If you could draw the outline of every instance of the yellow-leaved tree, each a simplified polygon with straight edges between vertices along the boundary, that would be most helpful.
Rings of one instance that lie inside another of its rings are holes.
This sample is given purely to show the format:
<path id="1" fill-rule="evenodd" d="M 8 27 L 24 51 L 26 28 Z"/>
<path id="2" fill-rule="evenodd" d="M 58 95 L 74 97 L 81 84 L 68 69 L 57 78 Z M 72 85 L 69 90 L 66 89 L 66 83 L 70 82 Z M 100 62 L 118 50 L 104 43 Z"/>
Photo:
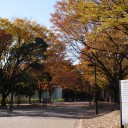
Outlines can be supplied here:
<path id="1" fill-rule="evenodd" d="M 106 90 L 111 90 L 107 92 L 111 95 L 112 99 L 116 102 L 119 102 L 119 80 L 127 78 L 128 74 L 127 66 L 128 60 L 127 62 L 128 54 L 128 42 L 127 38 L 128 30 L 128 10 L 127 5 L 128 7 L 128 1 L 126 0 L 90 0 L 81 0 L 77 1 L 70 0 L 66 1 L 56 2 L 55 8 L 56 10 L 54 14 L 52 14 L 52 18 L 51 20 L 53 23 L 55 30 L 61 33 L 64 43 L 68 43 L 69 44 L 73 47 L 75 51 L 79 52 L 80 56 L 85 60 L 83 61 L 88 61 L 88 63 L 96 64 L 98 69 L 100 72 L 105 79 L 98 77 L 98 84 L 100 84 L 101 79 L 108 82 L 106 84 Z"/>

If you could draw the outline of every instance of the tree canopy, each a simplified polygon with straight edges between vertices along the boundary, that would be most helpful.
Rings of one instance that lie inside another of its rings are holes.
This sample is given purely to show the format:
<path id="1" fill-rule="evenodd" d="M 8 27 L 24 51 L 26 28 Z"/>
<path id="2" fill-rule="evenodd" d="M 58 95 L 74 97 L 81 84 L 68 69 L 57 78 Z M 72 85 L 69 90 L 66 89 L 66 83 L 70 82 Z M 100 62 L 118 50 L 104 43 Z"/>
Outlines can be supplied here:
<path id="1" fill-rule="evenodd" d="M 83 67 L 88 67 L 88 64 L 92 63 L 97 65 L 98 75 L 97 74 L 98 81 L 98 85 L 102 84 L 102 85 L 106 90 L 110 90 L 111 94 L 109 93 L 115 101 L 119 100 L 118 95 L 119 97 L 119 80 L 127 78 L 127 74 L 128 72 L 127 67 L 128 63 L 127 59 L 128 53 L 127 54 L 128 48 L 127 31 L 128 22 L 127 24 L 128 13 L 127 8 L 128 4 L 127 0 L 88 0 L 81 0 L 77 1 L 70 0 L 66 1 L 61 1 L 56 3 L 55 7 L 56 11 L 52 15 L 51 21 L 53 22 L 55 30 L 60 33 L 64 43 L 70 44 L 74 49 L 74 51 L 78 52 L 80 56 L 80 62 Z M 84 69 L 86 68 L 81 68 Z M 81 71 L 84 72 L 86 71 Z"/>

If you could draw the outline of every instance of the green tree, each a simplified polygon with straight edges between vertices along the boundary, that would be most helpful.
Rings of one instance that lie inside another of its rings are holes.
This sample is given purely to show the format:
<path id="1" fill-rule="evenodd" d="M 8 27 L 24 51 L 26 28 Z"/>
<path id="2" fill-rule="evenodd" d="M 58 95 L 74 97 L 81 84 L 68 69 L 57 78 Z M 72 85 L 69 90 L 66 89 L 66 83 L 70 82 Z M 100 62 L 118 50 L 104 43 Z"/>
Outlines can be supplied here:
<path id="1" fill-rule="evenodd" d="M 6 93 L 6 96 L 1 98 L 3 99 L 4 103 L 5 101 L 5 99 L 10 92 L 11 92 L 11 101 L 13 101 L 13 96 L 15 85 L 15 77 L 21 70 L 21 66 L 24 65 L 26 66 L 22 69 L 25 70 L 29 69 L 29 65 L 33 63 L 33 62 L 37 62 L 43 60 L 45 57 L 45 51 L 47 50 L 47 46 L 48 46 L 41 38 L 37 38 L 32 42 L 27 44 L 27 43 L 22 44 L 21 47 L 15 48 L 17 47 L 12 47 L 9 54 L 6 55 L 9 55 L 4 57 L 7 57 L 6 62 L 3 66 L 2 71 L 3 69 L 3 74 L 4 84 L 2 84 L 2 89 L 3 87 L 4 91 L 3 93 Z M 2 105 L 4 105 L 3 103 Z"/>

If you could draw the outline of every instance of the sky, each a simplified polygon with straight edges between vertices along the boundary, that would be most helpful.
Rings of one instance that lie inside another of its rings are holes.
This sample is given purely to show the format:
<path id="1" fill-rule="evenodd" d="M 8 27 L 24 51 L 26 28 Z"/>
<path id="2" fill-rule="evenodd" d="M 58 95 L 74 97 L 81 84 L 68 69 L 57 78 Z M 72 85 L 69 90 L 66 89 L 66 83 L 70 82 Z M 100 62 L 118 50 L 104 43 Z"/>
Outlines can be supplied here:
<path id="1" fill-rule="evenodd" d="M 26 19 L 37 21 L 38 23 L 47 27 L 50 28 L 51 24 L 52 25 L 49 20 L 51 18 L 50 13 L 53 13 L 55 9 L 54 9 L 53 5 L 54 6 L 57 0 L 0 0 L 0 17 L 3 18 L 7 18 L 11 20 L 15 18 L 28 18 Z"/>
<path id="2" fill-rule="evenodd" d="M 40 24 L 46 26 L 48 29 L 53 24 L 49 22 L 51 21 L 49 21 L 51 17 L 50 13 L 53 13 L 55 10 L 54 6 L 56 2 L 56 1 L 60 1 L 58 0 L 0 0 L 0 17 L 3 18 L 8 18 L 9 20 L 13 20 L 15 18 L 26 18 L 30 20 L 35 21 Z"/>

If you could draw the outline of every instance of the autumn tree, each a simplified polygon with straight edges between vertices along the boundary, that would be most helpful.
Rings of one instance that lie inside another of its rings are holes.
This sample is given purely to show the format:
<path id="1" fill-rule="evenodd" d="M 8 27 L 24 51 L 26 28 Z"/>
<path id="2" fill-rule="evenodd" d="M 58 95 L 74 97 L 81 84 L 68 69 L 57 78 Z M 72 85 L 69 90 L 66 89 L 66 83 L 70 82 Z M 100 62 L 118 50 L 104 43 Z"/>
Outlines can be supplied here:
<path id="1" fill-rule="evenodd" d="M 29 68 L 29 66 L 33 64 L 31 63 L 34 63 L 34 61 L 38 62 L 39 60 L 44 58 L 44 52 L 45 52 L 47 48 L 47 44 L 41 39 L 40 38 L 36 38 L 36 40 L 28 44 L 24 44 L 20 46 L 22 47 L 16 48 L 12 48 L 8 57 L 6 61 L 7 61 L 3 67 L 3 77 L 6 81 L 5 82 L 5 86 L 3 83 L 3 88 L 6 87 L 6 91 L 5 89 L 3 93 L 6 93 L 6 96 L 11 92 L 11 101 L 13 101 L 13 95 L 15 87 L 17 83 L 15 80 L 16 78 L 17 80 L 17 75 L 24 70 L 30 69 Z M 22 70 L 21 71 L 21 66 L 24 64 L 28 65 Z M 1 97 L 3 98 L 4 101 L 6 97 Z M 20 82 L 24 82 L 22 81 L 17 81 Z M 21 80 L 20 78 L 19 80 Z"/>
<path id="2" fill-rule="evenodd" d="M 35 22 L 25 19 L 18 19 L 18 18 L 13 21 L 10 21 L 6 19 L 2 19 L 1 17 L 0 21 L 1 33 L 1 78 L 2 83 L 1 85 L 3 90 L 2 95 L 2 105 L 6 104 L 5 103 L 5 99 L 10 92 L 11 92 L 12 95 L 11 98 L 12 101 L 13 95 L 13 94 L 16 82 L 15 81 L 15 77 L 21 70 L 21 65 L 26 64 L 26 65 L 30 65 L 32 63 L 42 61 L 45 57 L 45 52 L 47 48 L 47 45 L 43 39 L 44 39 L 48 41 L 51 35 L 50 36 L 50 31 L 44 27 L 40 25 Z M 25 70 L 28 69 L 28 66 L 27 66 Z M 2 45 L 3 43 L 3 47 L 2 49 Z"/>
<path id="3" fill-rule="evenodd" d="M 52 16 L 51 22 L 52 21 L 54 25 L 54 26 L 58 32 L 62 34 L 63 40 L 67 43 L 68 41 L 70 45 L 78 52 L 84 54 L 85 61 L 87 61 L 90 63 L 96 63 L 98 68 L 110 85 L 109 88 L 115 94 L 113 94 L 115 98 L 114 99 L 115 102 L 119 102 L 119 97 L 118 99 L 119 93 L 119 80 L 121 79 L 125 79 L 127 76 L 127 70 L 125 70 L 127 66 L 127 40 L 127 14 L 128 16 L 127 8 L 127 4 L 128 4 L 126 0 L 122 1 L 121 0 L 117 1 L 110 0 L 104 1 L 101 0 L 97 1 L 86 1 L 82 0 L 76 1 L 68 0 L 70 1 L 65 1 L 59 2 L 55 5 L 56 11 Z M 82 44 L 82 48 L 81 50 L 81 46 Z M 108 64 L 111 63 L 111 65 Z M 116 90 L 115 92 L 113 91 Z"/>
<path id="4" fill-rule="evenodd" d="M 4 30 L 0 29 L 0 50 L 1 48 L 0 53 L 0 92 L 2 93 L 2 97 L 4 97 L 4 100 L 6 98 L 6 94 L 5 93 L 9 94 L 8 93 L 10 92 L 6 92 L 5 91 L 7 87 L 5 83 L 6 83 L 6 78 L 4 76 L 3 66 L 4 68 L 3 64 L 4 66 L 4 60 L 6 60 L 6 58 L 4 58 L 5 53 L 6 55 L 6 50 L 8 49 L 11 44 L 12 40 L 12 36 L 9 34 Z M 5 104 L 5 101 L 2 99 L 2 103 Z"/>
<path id="5" fill-rule="evenodd" d="M 24 69 L 24 70 L 28 70 L 29 69 L 29 65 L 32 65 L 32 63 L 40 63 L 46 57 L 45 52 L 47 48 L 47 44 L 44 42 L 46 41 L 48 42 L 52 36 L 53 35 L 46 27 L 41 25 L 34 21 L 31 21 L 27 19 L 23 19 L 17 18 L 11 21 L 7 20 L 9 19 L 4 19 L 0 18 L 0 26 L 5 32 L 10 34 L 12 38 L 9 47 L 3 47 L 1 50 L 4 50 L 4 48 L 7 50 L 5 52 L 1 52 L 2 56 L 1 60 L 2 66 L 2 72 L 4 76 L 6 82 L 5 83 L 7 87 L 4 91 L 6 94 L 7 95 L 3 98 L 5 102 L 5 98 L 8 94 L 11 91 L 13 95 L 14 87 L 12 86 L 16 86 L 13 84 L 17 84 L 13 78 L 21 72 L 22 72 L 21 67 L 21 66 L 25 64 L 26 65 Z M 1 38 L 4 40 L 5 40 L 9 37 L 7 35 L 5 38 Z M 6 45 L 7 41 L 3 44 Z M 5 86 L 3 83 L 2 86 Z"/>
<path id="6" fill-rule="evenodd" d="M 43 62 L 39 63 L 36 62 L 32 63 L 29 65 L 29 74 L 32 74 L 30 75 L 32 79 L 33 78 L 36 83 L 36 91 L 38 92 L 39 100 L 40 104 L 42 101 L 42 97 L 43 93 L 47 91 L 47 83 L 51 81 L 51 79 L 52 79 L 50 74 L 49 73 L 45 71 L 45 68 Z"/>
<path id="7" fill-rule="evenodd" d="M 44 64 L 46 72 L 47 72 L 51 73 L 47 76 L 51 76 L 52 78 L 51 80 L 47 81 L 47 91 L 49 92 L 50 98 L 51 100 L 51 97 L 55 89 L 59 86 L 63 89 L 65 89 L 78 90 L 78 86 L 81 84 L 78 85 L 78 77 L 79 79 L 81 75 L 80 74 L 77 70 L 77 69 L 67 57 L 66 50 L 66 45 L 62 43 L 60 39 L 60 35 L 56 35 L 51 41 L 51 43 L 49 45 L 49 49 L 47 51 L 47 56 L 48 56 Z"/>

